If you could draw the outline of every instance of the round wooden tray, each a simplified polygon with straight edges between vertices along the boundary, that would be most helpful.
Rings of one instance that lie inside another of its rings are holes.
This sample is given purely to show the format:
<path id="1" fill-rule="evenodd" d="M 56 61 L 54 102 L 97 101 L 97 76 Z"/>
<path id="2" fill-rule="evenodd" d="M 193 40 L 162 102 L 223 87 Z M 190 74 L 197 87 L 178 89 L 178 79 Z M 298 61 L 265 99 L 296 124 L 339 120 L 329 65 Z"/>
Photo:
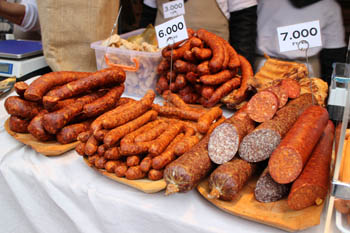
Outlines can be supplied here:
<path id="1" fill-rule="evenodd" d="M 111 179 L 137 189 L 146 193 L 155 193 L 160 191 L 166 188 L 166 183 L 164 179 L 159 180 L 157 181 L 153 181 L 148 179 L 130 180 L 125 178 L 121 178 L 117 176 L 113 173 L 110 173 L 103 169 L 98 169 L 90 164 L 87 158 L 88 157 L 84 157 L 84 160 L 87 165 L 100 173 L 105 176 Z"/>
<path id="2" fill-rule="evenodd" d="M 323 209 L 324 203 L 319 206 L 314 205 L 299 211 L 292 210 L 288 207 L 286 198 L 276 202 L 266 203 L 262 203 L 255 200 L 254 193 L 255 185 L 258 177 L 253 177 L 237 195 L 236 199 L 232 201 L 224 201 L 216 199 L 212 199 L 208 198 L 209 190 L 208 183 L 208 179 L 206 179 L 197 186 L 197 189 L 202 196 L 217 207 L 233 215 L 239 216 L 243 218 L 265 224 L 291 232 L 298 231 L 320 224 L 320 219 Z"/>
<path id="3" fill-rule="evenodd" d="M 9 126 L 9 119 L 7 119 L 4 125 L 5 130 L 18 141 L 31 147 L 36 151 L 46 156 L 57 156 L 62 154 L 70 150 L 75 148 L 75 147 L 78 143 L 78 141 L 67 144 L 61 144 L 56 141 L 52 141 L 44 142 L 38 141 L 35 137 L 30 134 L 21 133 L 17 133 L 11 130 Z"/>

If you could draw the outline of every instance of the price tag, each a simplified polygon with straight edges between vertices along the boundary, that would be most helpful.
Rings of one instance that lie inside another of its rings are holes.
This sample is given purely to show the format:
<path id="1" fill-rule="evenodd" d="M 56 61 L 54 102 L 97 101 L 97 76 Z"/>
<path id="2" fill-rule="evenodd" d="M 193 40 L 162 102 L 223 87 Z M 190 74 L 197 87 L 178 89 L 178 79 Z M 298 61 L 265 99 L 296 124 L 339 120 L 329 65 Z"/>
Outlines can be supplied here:
<path id="1" fill-rule="evenodd" d="M 188 38 L 187 30 L 183 16 L 179 16 L 162 24 L 155 26 L 156 35 L 157 35 L 158 44 L 159 48 L 163 48 L 164 47 Z"/>
<path id="2" fill-rule="evenodd" d="M 163 17 L 166 18 L 164 19 L 186 14 L 185 13 L 184 2 L 183 0 L 178 0 L 174 1 L 171 1 L 163 4 Z"/>
<path id="3" fill-rule="evenodd" d="M 279 42 L 280 52 L 292 51 L 293 50 L 298 50 L 298 43 L 303 40 L 307 41 L 309 45 L 309 48 L 315 47 L 322 46 L 321 35 L 320 29 L 319 20 L 315 20 L 317 21 L 312 21 L 304 23 L 280 27 L 277 28 L 277 33 Z"/>

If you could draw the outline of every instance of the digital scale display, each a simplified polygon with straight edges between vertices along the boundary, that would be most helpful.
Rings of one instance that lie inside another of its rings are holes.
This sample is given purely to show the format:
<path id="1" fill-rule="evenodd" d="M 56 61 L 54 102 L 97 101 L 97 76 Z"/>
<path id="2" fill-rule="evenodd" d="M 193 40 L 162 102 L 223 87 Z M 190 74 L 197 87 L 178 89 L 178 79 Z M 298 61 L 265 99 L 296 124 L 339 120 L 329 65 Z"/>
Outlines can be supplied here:
<path id="1" fill-rule="evenodd" d="M 0 63 L 0 73 L 2 73 L 11 74 L 12 72 L 12 64 L 6 63 Z"/>

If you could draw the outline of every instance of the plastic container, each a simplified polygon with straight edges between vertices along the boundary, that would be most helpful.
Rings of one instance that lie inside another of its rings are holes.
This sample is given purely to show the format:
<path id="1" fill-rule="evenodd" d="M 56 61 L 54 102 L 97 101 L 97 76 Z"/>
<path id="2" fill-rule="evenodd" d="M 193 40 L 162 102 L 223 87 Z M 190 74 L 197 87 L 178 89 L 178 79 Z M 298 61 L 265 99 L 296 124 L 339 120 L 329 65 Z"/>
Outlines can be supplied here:
<path id="1" fill-rule="evenodd" d="M 141 97 L 150 89 L 155 90 L 157 80 L 157 76 L 156 69 L 161 59 L 161 51 L 157 52 L 145 52 L 118 48 L 108 47 L 101 46 L 102 41 L 98 41 L 91 44 L 91 48 L 95 49 L 96 61 L 97 66 L 98 70 L 108 67 L 108 66 L 105 60 L 105 53 L 108 60 L 116 66 L 123 67 L 126 72 L 125 90 L 124 93 L 128 95 L 137 96 Z M 120 35 L 121 38 L 125 39 L 131 36 L 137 35 L 142 33 L 145 29 L 143 28 L 130 32 Z"/>
<path id="2" fill-rule="evenodd" d="M 346 219 L 346 215 L 339 213 L 341 212 L 336 211 L 336 225 L 339 230 L 343 233 L 350 233 L 350 225 L 348 224 Z"/>

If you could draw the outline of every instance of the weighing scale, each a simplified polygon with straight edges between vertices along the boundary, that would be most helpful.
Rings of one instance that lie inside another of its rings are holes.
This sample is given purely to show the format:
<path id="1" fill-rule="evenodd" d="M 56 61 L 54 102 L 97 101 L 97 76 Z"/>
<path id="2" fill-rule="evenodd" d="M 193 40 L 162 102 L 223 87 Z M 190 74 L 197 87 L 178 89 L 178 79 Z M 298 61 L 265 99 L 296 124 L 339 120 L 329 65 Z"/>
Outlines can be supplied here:
<path id="1" fill-rule="evenodd" d="M 38 72 L 45 70 L 48 71 L 48 66 L 43 55 L 42 45 L 41 41 L 17 40 L 2 40 L 0 43 L 0 80 L 10 77 L 14 76 L 18 79 L 24 80 L 39 74 Z"/>

